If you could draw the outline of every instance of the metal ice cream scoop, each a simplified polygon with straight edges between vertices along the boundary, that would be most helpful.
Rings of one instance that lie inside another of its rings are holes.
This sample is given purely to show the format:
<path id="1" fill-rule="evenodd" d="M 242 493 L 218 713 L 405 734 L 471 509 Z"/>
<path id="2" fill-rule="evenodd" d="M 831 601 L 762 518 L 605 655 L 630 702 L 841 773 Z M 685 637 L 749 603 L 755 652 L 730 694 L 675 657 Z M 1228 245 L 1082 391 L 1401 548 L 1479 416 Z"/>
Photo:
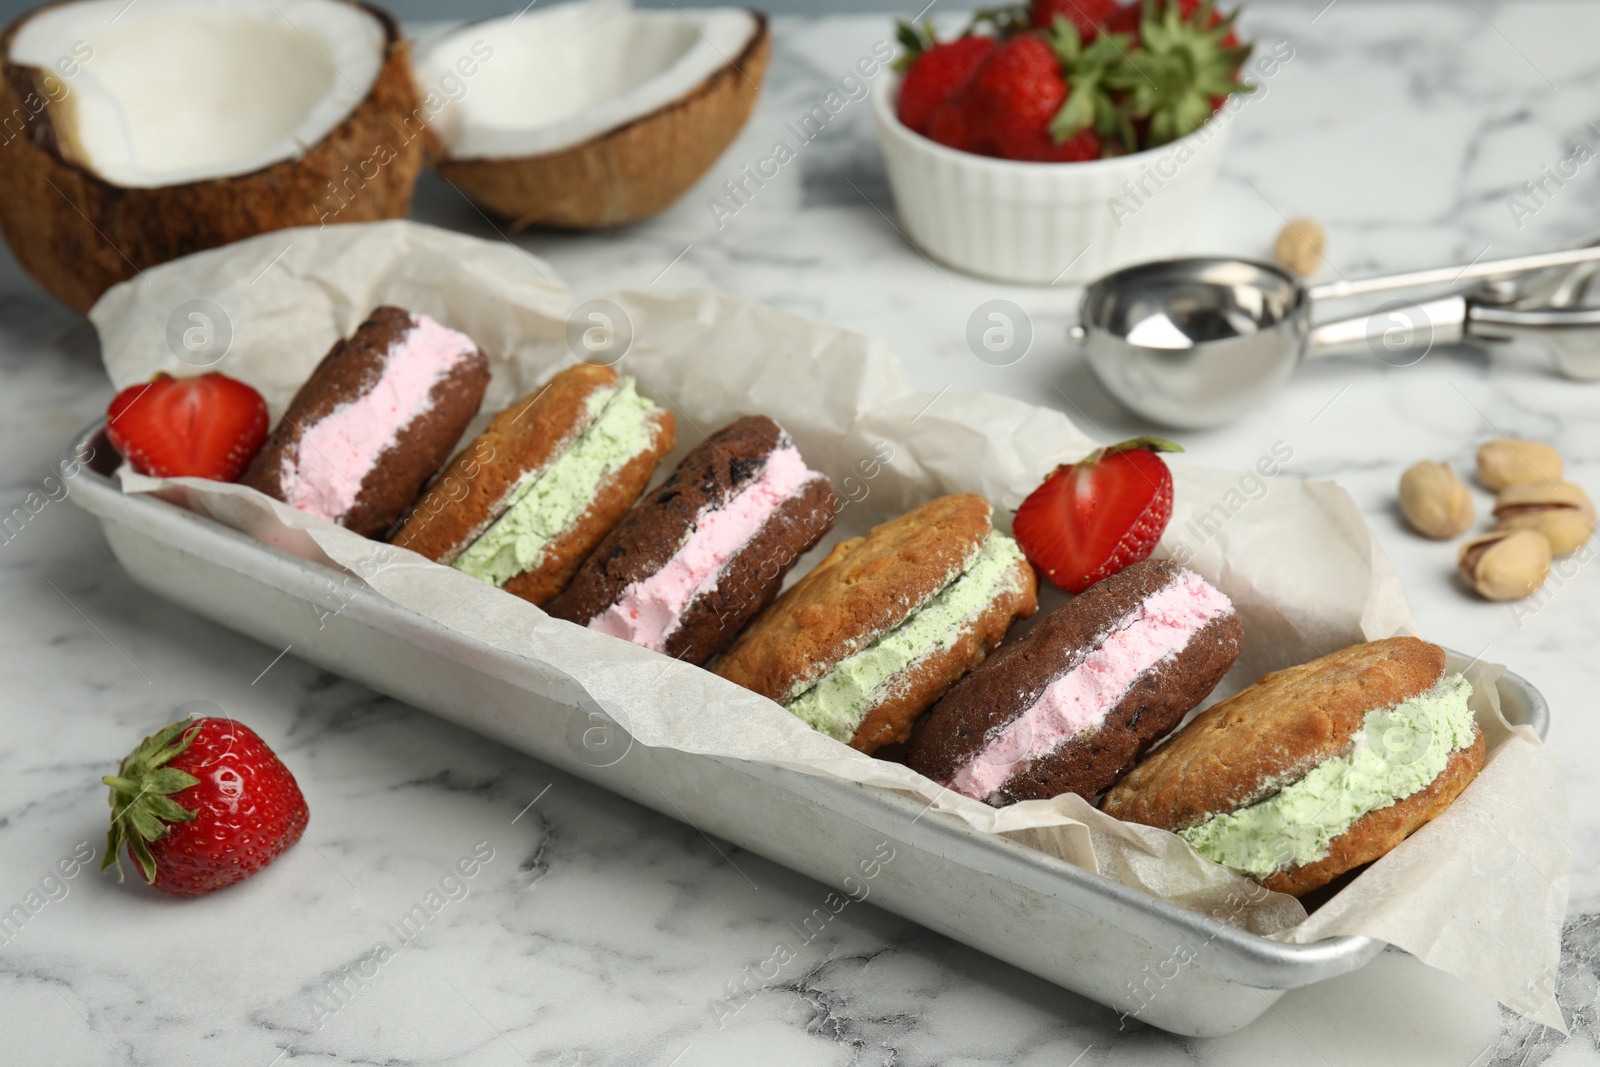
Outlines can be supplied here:
<path id="1" fill-rule="evenodd" d="M 1600 307 L 1582 306 L 1600 263 L 1600 245 L 1556 252 L 1307 287 L 1276 266 L 1247 260 L 1201 257 L 1144 263 L 1109 274 L 1086 287 L 1070 338 L 1082 348 L 1096 377 L 1113 396 L 1139 415 L 1179 428 L 1209 428 L 1232 421 L 1280 387 L 1304 359 L 1363 353 L 1396 366 L 1417 362 L 1434 345 L 1536 338 L 1552 348 L 1560 372 L 1573 379 L 1600 380 Z M 1487 279 L 1487 283 L 1419 302 L 1395 301 L 1360 316 L 1317 324 L 1312 323 L 1313 306 L 1320 302 L 1428 286 L 1453 286 Z"/>

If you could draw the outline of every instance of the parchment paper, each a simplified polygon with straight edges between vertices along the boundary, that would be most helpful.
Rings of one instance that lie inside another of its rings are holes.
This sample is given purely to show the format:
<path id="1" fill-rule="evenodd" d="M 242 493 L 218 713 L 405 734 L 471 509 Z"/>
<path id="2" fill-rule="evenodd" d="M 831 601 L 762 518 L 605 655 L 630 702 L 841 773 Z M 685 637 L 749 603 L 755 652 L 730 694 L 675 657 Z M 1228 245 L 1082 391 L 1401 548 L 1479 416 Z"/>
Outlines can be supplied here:
<path id="1" fill-rule="evenodd" d="M 1477 663 L 1478 716 L 1491 744 L 1488 766 L 1455 805 L 1313 912 L 1205 860 L 1174 834 L 1114 821 L 1074 795 L 996 809 L 949 792 L 898 764 L 866 757 L 810 729 L 774 704 L 700 669 L 551 618 L 525 602 L 404 550 L 381 546 L 240 487 L 188 479 L 154 480 L 123 470 L 126 491 L 156 491 L 277 545 L 350 570 L 385 597 L 532 662 L 559 684 L 578 687 L 643 744 L 759 761 L 901 791 L 984 832 L 999 833 L 1243 928 L 1295 942 L 1360 933 L 1400 946 L 1542 1023 L 1563 1026 L 1553 994 L 1570 859 L 1564 790 L 1556 759 L 1527 728 L 1509 728 L 1489 699 L 1496 668 Z M 767 413 L 786 426 L 811 464 L 831 475 L 847 503 L 832 537 L 793 571 L 801 575 L 828 545 L 940 492 L 977 492 L 994 503 L 999 526 L 1048 469 L 1097 445 L 1059 412 L 988 394 L 918 395 L 885 343 L 773 309 L 713 294 L 620 293 L 609 296 L 634 338 L 618 367 L 679 416 L 680 454 L 737 415 Z M 160 371 L 193 375 L 204 363 L 258 387 L 278 414 L 328 347 L 383 302 L 426 313 L 476 338 L 493 360 L 493 378 L 478 425 L 582 351 L 568 318 L 576 304 L 548 266 L 522 250 L 405 221 L 276 232 L 161 266 L 109 291 L 92 311 L 110 378 L 120 389 Z M 1359 641 L 1414 631 L 1415 624 L 1397 575 L 1343 489 L 1280 475 L 1265 456 L 1253 473 L 1203 470 L 1176 463 L 1176 513 L 1161 548 L 1227 592 L 1244 617 L 1245 653 L 1212 699 L 1233 693 L 1261 674 Z M 189 349 L 176 341 L 196 300 L 212 301 L 231 328 L 227 351 Z"/>

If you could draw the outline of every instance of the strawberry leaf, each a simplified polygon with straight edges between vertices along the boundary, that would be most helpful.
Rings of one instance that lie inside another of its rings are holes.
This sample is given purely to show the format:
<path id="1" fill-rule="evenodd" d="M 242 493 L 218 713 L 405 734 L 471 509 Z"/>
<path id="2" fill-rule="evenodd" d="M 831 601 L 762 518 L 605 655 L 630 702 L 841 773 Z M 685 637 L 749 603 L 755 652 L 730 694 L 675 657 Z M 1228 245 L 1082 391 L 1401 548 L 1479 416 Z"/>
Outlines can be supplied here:
<path id="1" fill-rule="evenodd" d="M 151 814 L 166 823 L 186 822 L 196 818 L 196 812 L 185 808 L 169 797 L 150 793 L 143 799 Z M 191 779 L 193 783 L 199 779 Z"/>
<path id="2" fill-rule="evenodd" d="M 166 836 L 171 825 L 192 820 L 197 812 L 185 808 L 171 797 L 199 783 L 199 779 L 183 770 L 165 765 L 187 750 L 199 728 L 190 718 L 169 724 L 145 739 L 121 762 L 118 775 L 101 778 L 110 790 L 109 799 L 112 813 L 102 870 L 115 863 L 121 879 L 120 853 L 125 846 L 148 881 L 155 881 L 156 866 L 150 844 Z"/>
<path id="3" fill-rule="evenodd" d="M 924 52 L 935 44 L 934 29 L 931 21 L 925 21 L 921 29 L 903 20 L 896 20 L 896 37 L 905 50 L 894 62 L 893 67 L 899 73 L 904 74 Z"/>
<path id="4" fill-rule="evenodd" d="M 1095 122 L 1096 110 L 1092 92 L 1081 89 L 1070 90 L 1067 100 L 1050 123 L 1050 132 L 1055 143 L 1061 143 L 1080 132 L 1091 127 Z"/>
<path id="5" fill-rule="evenodd" d="M 130 804 L 123 810 L 123 817 L 141 837 L 148 841 L 157 839 L 164 835 L 166 828 L 164 823 L 149 812 L 148 807 L 141 804 Z"/>
<path id="6" fill-rule="evenodd" d="M 1078 30 L 1062 15 L 1058 13 L 1054 17 L 1052 26 L 1046 38 L 1065 71 L 1071 71 L 1075 67 L 1082 49 L 1082 41 Z"/>
<path id="7" fill-rule="evenodd" d="M 1129 54 L 1126 66 L 1107 72 L 1107 87 L 1125 95 L 1125 107 L 1131 119 L 1148 120 L 1148 147 L 1155 147 L 1189 135 L 1212 118 L 1216 98 L 1253 91 L 1253 86 L 1239 82 L 1238 72 L 1252 51 L 1252 45 L 1230 43 L 1236 13 L 1211 24 L 1215 9 L 1208 0 L 1185 19 L 1177 0 L 1148 0 L 1142 10 L 1141 47 Z"/>
<path id="8" fill-rule="evenodd" d="M 184 771 L 167 767 L 163 767 L 146 774 L 145 781 L 151 794 L 164 795 L 177 792 L 199 783 L 199 779 Z"/>
<path id="9" fill-rule="evenodd" d="M 155 860 L 146 842 L 138 838 L 131 838 L 128 843 L 129 851 L 138 865 L 147 882 L 153 884 L 156 876 Z M 118 866 L 120 880 L 121 870 L 119 861 Z"/>
<path id="10" fill-rule="evenodd" d="M 1077 27 L 1058 13 L 1046 38 L 1061 65 L 1063 75 L 1068 85 L 1068 98 L 1050 124 L 1052 139 L 1059 144 L 1085 130 L 1094 129 L 1099 135 L 1117 140 L 1130 150 L 1137 146 L 1132 124 L 1107 90 L 1108 85 L 1120 77 L 1125 81 L 1133 77 L 1128 52 L 1132 42 L 1131 35 L 1105 32 L 1099 34 L 1086 46 Z"/>

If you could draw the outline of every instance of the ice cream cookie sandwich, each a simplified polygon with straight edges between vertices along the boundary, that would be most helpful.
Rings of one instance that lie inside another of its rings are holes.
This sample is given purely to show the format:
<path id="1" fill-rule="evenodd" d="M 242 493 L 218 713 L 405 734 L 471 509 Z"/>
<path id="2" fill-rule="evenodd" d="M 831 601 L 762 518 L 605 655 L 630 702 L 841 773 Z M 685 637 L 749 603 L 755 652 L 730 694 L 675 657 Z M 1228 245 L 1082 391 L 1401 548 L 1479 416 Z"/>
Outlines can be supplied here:
<path id="1" fill-rule="evenodd" d="M 1229 599 L 1199 576 L 1170 561 L 1141 561 L 1098 583 L 1047 616 L 960 682 L 935 706 L 913 740 L 908 763 L 913 769 L 959 792 L 997 806 L 1072 792 L 1091 799 L 1131 768 L 1140 756 L 1208 695 L 1237 658 L 1241 644 L 1241 623 Z"/>
<path id="2" fill-rule="evenodd" d="M 297 392 L 275 429 L 240 481 L 276 499 L 370 537 L 385 536 L 415 498 L 425 482 L 442 465 L 479 408 L 489 380 L 488 358 L 470 338 L 427 317 L 393 307 L 378 307 L 350 338 L 337 342 Z"/>
<path id="3" fill-rule="evenodd" d="M 640 497 L 660 459 L 674 447 L 674 417 L 637 393 L 634 382 L 608 367 L 580 364 L 556 373 L 542 388 L 495 415 L 484 432 L 457 455 L 413 507 L 393 542 L 541 605 L 560 593 L 590 552 Z"/>
<path id="4" fill-rule="evenodd" d="M 1322 886 L 1343 873 L 1382 856 L 1445 809 L 1462 792 L 1485 763 L 1486 745 L 1469 706 L 1472 688 L 1461 674 L 1447 673 L 1444 650 L 1414 637 L 1399 637 L 1352 646 L 1316 660 L 1267 675 L 1255 685 L 1205 711 L 1109 791 L 1102 808 L 1115 817 L 1175 831 L 1208 859 L 1255 878 L 1268 888 L 1298 896 Z"/>
<path id="5" fill-rule="evenodd" d="M 550 615 L 701 665 L 729 645 L 747 621 L 773 600 L 793 563 L 831 528 L 840 505 L 827 477 L 809 468 L 787 433 L 769 417 L 744 417 L 715 433 L 688 454 L 670 476 L 627 514 L 584 562 L 565 591 L 546 606 Z"/>
<path id="6" fill-rule="evenodd" d="M 1035 613 L 1037 577 L 1013 540 L 992 530 L 989 504 L 977 495 L 939 497 L 836 547 L 825 560 L 781 596 L 717 663 L 718 674 L 776 701 L 815 728 L 868 753 L 887 743 L 906 739 L 917 716 L 999 644 L 1014 621 Z"/>

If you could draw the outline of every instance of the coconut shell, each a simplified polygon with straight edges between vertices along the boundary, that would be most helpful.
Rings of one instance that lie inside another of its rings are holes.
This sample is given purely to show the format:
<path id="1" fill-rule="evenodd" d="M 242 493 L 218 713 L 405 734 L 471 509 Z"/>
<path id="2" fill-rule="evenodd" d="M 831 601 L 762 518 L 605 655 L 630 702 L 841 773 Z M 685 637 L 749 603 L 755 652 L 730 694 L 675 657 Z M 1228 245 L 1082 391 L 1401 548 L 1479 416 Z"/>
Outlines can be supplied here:
<path id="1" fill-rule="evenodd" d="M 437 165 L 438 173 L 485 209 L 511 222 L 514 231 L 535 225 L 574 229 L 609 228 L 652 216 L 674 203 L 707 172 L 747 122 L 760 91 L 772 47 L 766 15 L 752 11 L 758 25 L 744 49 L 690 93 L 654 111 L 569 148 L 535 156 L 504 159 L 442 159 Z"/>
<path id="2" fill-rule="evenodd" d="M 302 155 L 244 175 L 151 188 L 117 187 L 61 156 L 46 96 L 38 87 L 55 74 L 8 62 L 12 38 L 32 12 L 14 21 L 0 37 L 0 116 L 27 116 L 20 133 L 14 123 L 0 129 L 0 230 L 18 260 L 42 287 L 77 311 L 87 311 L 107 288 L 168 260 L 273 230 L 335 222 L 360 222 L 405 217 L 424 157 L 436 149 L 411 76 L 408 47 L 395 20 L 380 10 L 361 4 L 382 22 L 387 42 L 383 64 L 368 94 L 336 128 Z"/>

